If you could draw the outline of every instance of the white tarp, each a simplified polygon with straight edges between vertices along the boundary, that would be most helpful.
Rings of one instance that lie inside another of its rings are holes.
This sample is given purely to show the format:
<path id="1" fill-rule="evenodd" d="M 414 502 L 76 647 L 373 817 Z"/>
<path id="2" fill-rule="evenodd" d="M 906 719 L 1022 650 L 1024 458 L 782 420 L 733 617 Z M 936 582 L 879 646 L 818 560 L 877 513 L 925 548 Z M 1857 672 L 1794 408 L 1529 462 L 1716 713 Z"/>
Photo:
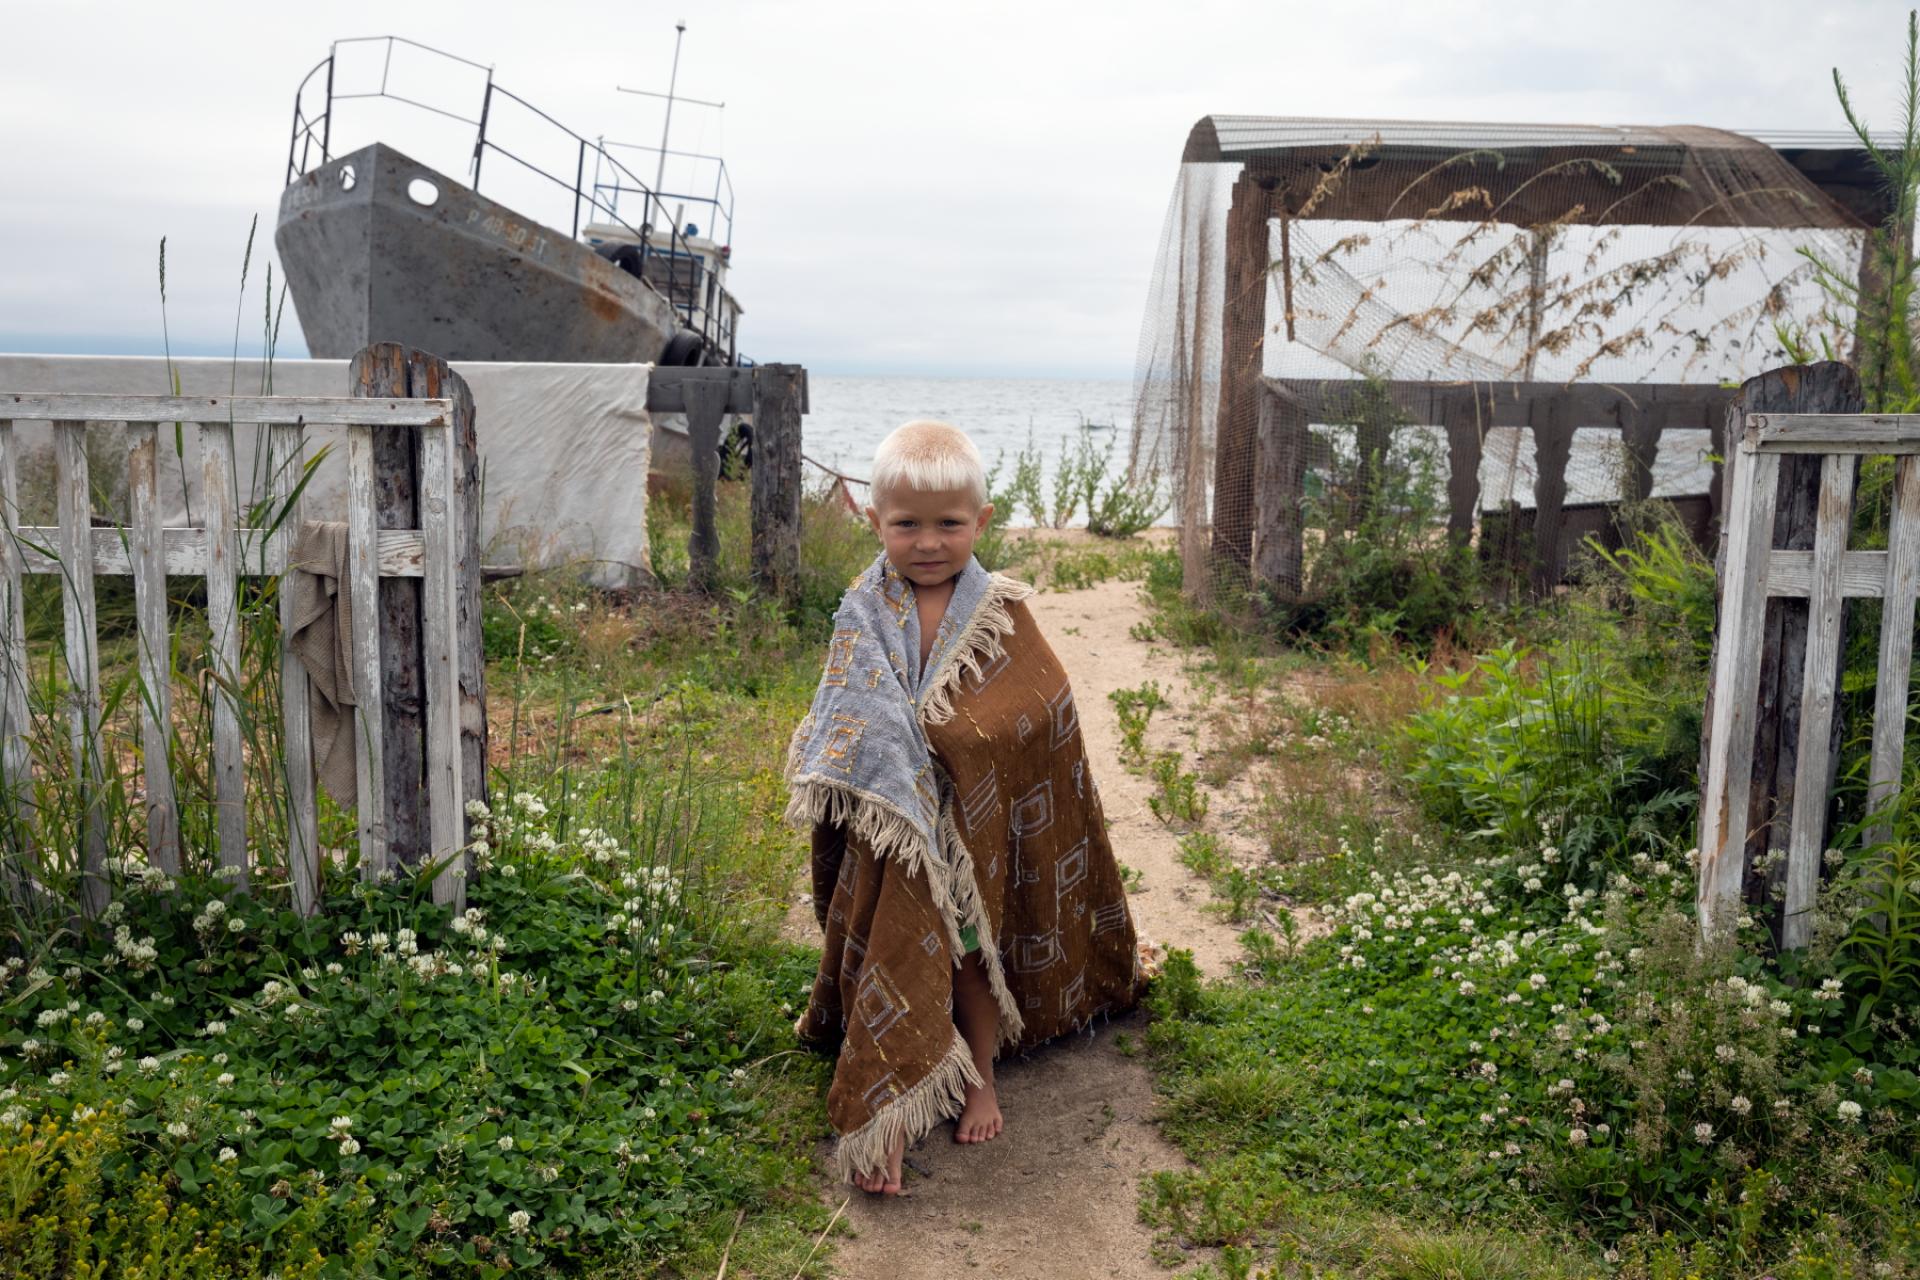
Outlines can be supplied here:
<path id="1" fill-rule="evenodd" d="M 646 407 L 650 365 L 493 362 L 451 362 L 473 394 L 482 478 L 482 561 L 538 568 L 578 565 L 599 586 L 631 589 L 651 576 L 645 512 L 652 426 Z M 128 394 L 170 394 L 167 361 L 160 357 L 0 354 L 0 393 L 37 392 Z M 184 431 L 187 458 L 176 455 L 172 430 L 162 427 L 162 507 L 169 527 L 200 523 L 200 460 L 193 430 Z M 302 516 L 312 520 L 345 520 L 344 429 L 315 427 L 307 432 L 308 453 L 330 447 L 302 497 Z M 53 524 L 51 426 L 33 422 L 16 428 L 23 451 L 20 497 L 24 523 Z M 182 395 L 263 394 L 263 361 L 177 357 L 173 362 Z M 350 394 L 348 360 L 274 360 L 271 390 L 277 394 L 344 396 Z M 258 500 L 266 458 L 261 430 L 243 426 L 235 430 L 242 503 Z M 98 439 L 89 450 L 94 483 L 115 504 L 125 490 L 125 449 Z M 104 513 L 125 518 L 122 506 Z"/>

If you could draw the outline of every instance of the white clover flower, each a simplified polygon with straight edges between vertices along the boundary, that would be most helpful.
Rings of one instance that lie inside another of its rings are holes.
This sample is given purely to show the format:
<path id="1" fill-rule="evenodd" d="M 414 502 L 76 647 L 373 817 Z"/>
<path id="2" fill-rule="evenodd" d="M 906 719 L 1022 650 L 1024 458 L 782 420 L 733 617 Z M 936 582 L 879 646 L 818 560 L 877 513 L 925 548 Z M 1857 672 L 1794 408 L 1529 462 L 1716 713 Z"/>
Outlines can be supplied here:
<path id="1" fill-rule="evenodd" d="M 1458 990 L 1462 996 L 1471 997 L 1476 993 L 1477 987 L 1471 980 L 1464 980 L 1459 983 Z"/>
<path id="2" fill-rule="evenodd" d="M 236 916 L 228 919 L 227 926 L 228 933 L 237 934 L 244 932 L 247 926 L 244 919 Z"/>
<path id="3" fill-rule="evenodd" d="M 221 1087 L 228 1087 L 234 1084 L 235 1080 L 235 1076 L 229 1072 L 222 1072 L 216 1079 L 216 1084 Z"/>
<path id="4" fill-rule="evenodd" d="M 1863 1087 L 1871 1087 L 1875 1076 L 1871 1070 L 1863 1066 L 1855 1070 L 1852 1074 L 1852 1078 L 1855 1082 Z"/>
<path id="5" fill-rule="evenodd" d="M 170 1135 L 177 1138 L 186 1138 L 190 1132 L 189 1126 L 185 1122 L 177 1121 L 169 1123 L 166 1127 L 166 1132 Z"/>
<path id="6" fill-rule="evenodd" d="M 1589 1138 L 1588 1130 L 1581 1127 L 1574 1127 L 1569 1131 L 1568 1140 L 1570 1144 L 1577 1147 L 1586 1145 Z"/>
<path id="7" fill-rule="evenodd" d="M 1545 975 L 1537 972 L 1530 975 L 1528 980 L 1530 985 L 1537 990 L 1546 987 L 1549 981 Z"/>
<path id="8" fill-rule="evenodd" d="M 1850 1123 L 1858 1121 L 1864 1110 L 1859 1103 L 1852 1100 L 1842 1100 L 1837 1106 L 1836 1111 L 1837 1117 L 1843 1122 Z"/>
<path id="9" fill-rule="evenodd" d="M 354 1123 L 351 1117 L 344 1115 L 336 1115 L 330 1122 L 330 1129 L 335 1136 L 350 1132 Z"/>
<path id="10" fill-rule="evenodd" d="M 217 1037 L 226 1034 L 229 1025 L 223 1020 L 214 1019 L 208 1022 L 204 1030 L 204 1034 L 209 1037 Z"/>
<path id="11" fill-rule="evenodd" d="M 229 1163 L 238 1160 L 238 1154 L 236 1150 L 230 1146 L 224 1146 L 220 1150 L 217 1156 L 217 1160 L 222 1163 Z"/>
<path id="12" fill-rule="evenodd" d="M 1712 1125 L 1703 1121 L 1693 1126 L 1693 1135 L 1696 1140 L 1703 1145 L 1710 1145 L 1714 1137 L 1714 1130 Z"/>
<path id="13" fill-rule="evenodd" d="M 361 1144 L 352 1135 L 343 1135 L 339 1142 L 339 1153 L 341 1157 L 349 1157 L 358 1153 L 361 1149 Z"/>
<path id="14" fill-rule="evenodd" d="M 144 1029 L 145 1024 L 143 1019 L 136 1017 L 129 1017 L 126 1022 L 126 1029 L 136 1033 Z"/>
<path id="15" fill-rule="evenodd" d="M 151 1074 L 158 1071 L 160 1063 L 157 1057 L 149 1055 L 141 1058 L 137 1065 L 139 1070 L 145 1074 Z"/>
<path id="16" fill-rule="evenodd" d="M 517 1234 L 523 1234 L 527 1232 L 531 1223 L 531 1216 L 526 1210 L 515 1210 L 509 1215 L 508 1222 L 510 1229 Z"/>
<path id="17" fill-rule="evenodd" d="M 103 1024 L 105 1020 L 105 1014 L 97 1010 L 87 1014 L 84 1021 L 87 1026 L 98 1026 Z"/>
<path id="18" fill-rule="evenodd" d="M 57 1071 L 48 1076 L 48 1084 L 55 1089 L 63 1088 L 70 1082 L 71 1076 L 65 1071 Z"/>
<path id="19" fill-rule="evenodd" d="M 504 1151 L 508 1151 L 512 1150 L 515 1144 L 512 1135 L 502 1135 L 498 1140 L 497 1145 L 500 1150 Z"/>
<path id="20" fill-rule="evenodd" d="M 479 799 L 468 800 L 465 806 L 465 816 L 471 820 L 480 821 L 491 816 L 487 805 Z"/>
<path id="21" fill-rule="evenodd" d="M 1751 1113 L 1752 1107 L 1751 1101 L 1743 1095 L 1736 1095 L 1729 1101 L 1729 1109 L 1738 1115 L 1745 1116 Z"/>

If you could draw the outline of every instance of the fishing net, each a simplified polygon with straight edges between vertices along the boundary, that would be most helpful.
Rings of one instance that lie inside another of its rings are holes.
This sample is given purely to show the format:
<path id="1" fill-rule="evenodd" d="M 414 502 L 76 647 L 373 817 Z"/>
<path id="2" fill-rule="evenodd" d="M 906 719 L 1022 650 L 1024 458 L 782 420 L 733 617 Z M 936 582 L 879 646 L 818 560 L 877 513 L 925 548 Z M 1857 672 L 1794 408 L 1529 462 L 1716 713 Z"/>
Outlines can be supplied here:
<path id="1" fill-rule="evenodd" d="M 1554 579 L 1565 569 L 1565 546 L 1523 550 L 1538 514 L 1544 537 L 1572 537 L 1590 510 L 1645 496 L 1705 497 L 1711 482 L 1712 433 L 1732 384 L 1785 361 L 1788 345 L 1840 344 L 1819 268 L 1847 281 L 1856 275 L 1872 198 L 1808 176 L 1840 150 L 1778 149 L 1738 135 L 1693 127 L 1494 126 L 1209 116 L 1192 131 L 1164 222 L 1137 354 L 1131 467 L 1171 485 L 1189 596 L 1208 600 L 1227 582 L 1264 581 L 1285 598 L 1312 595 L 1312 547 L 1366 515 L 1445 525 L 1489 560 L 1532 556 L 1537 578 Z"/>

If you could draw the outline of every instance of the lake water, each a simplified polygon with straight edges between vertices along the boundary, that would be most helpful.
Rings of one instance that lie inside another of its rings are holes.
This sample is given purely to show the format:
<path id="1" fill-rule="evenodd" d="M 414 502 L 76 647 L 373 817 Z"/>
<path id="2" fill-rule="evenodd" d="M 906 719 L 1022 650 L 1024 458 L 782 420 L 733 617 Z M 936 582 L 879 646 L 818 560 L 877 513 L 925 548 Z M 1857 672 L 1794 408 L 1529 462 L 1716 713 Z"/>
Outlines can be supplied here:
<path id="1" fill-rule="evenodd" d="M 1052 478 L 1063 449 L 1075 441 L 1083 422 L 1114 425 L 1091 435 L 1097 448 L 1112 440 L 1114 471 L 1124 468 L 1131 425 L 1132 382 L 1126 379 L 850 377 L 810 374 L 810 411 L 804 420 L 803 452 L 811 459 L 860 479 L 869 476 L 874 449 L 893 428 L 916 418 L 938 418 L 960 426 L 976 441 L 989 468 L 1003 455 L 1002 482 L 1010 475 L 1016 454 L 1031 441 L 1041 452 L 1045 471 L 1044 492 L 1050 499 Z M 1504 428 L 1490 431 L 1484 447 L 1481 475 L 1482 505 L 1493 508 L 1509 497 L 1530 508 L 1534 475 L 1531 443 L 1525 432 Z M 1568 465 L 1568 504 L 1617 498 L 1618 433 L 1596 429 L 1578 430 Z M 1666 432 L 1653 470 L 1656 497 L 1707 492 L 1709 433 L 1696 430 Z M 821 473 L 808 466 L 810 482 Z M 1028 523 L 1023 511 L 1014 522 Z"/>

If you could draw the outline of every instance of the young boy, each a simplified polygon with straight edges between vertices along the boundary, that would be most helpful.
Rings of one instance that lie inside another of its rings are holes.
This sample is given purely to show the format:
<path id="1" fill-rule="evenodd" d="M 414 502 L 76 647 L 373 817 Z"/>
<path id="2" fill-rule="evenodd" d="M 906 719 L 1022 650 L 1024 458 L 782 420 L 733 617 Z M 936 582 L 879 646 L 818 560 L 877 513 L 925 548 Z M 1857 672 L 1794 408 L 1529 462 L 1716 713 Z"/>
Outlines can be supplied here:
<path id="1" fill-rule="evenodd" d="M 835 1156 L 841 1172 L 869 1192 L 898 1193 L 904 1147 L 956 1112 L 956 1142 L 988 1142 L 1003 1130 L 992 1065 L 1000 1045 L 1027 1047 L 1134 1003 L 1139 989 L 1133 928 L 1082 744 L 1070 684 L 1023 602 L 1032 588 L 982 568 L 972 550 L 992 517 L 979 451 L 958 427 L 920 420 L 893 431 L 876 451 L 868 518 L 882 544 L 876 559 L 850 586 L 838 612 L 819 689 L 789 748 L 790 820 L 811 829 L 815 910 L 825 936 L 821 966 L 799 1031 L 807 1040 L 839 1052 L 828 1112 L 841 1136 Z"/>

